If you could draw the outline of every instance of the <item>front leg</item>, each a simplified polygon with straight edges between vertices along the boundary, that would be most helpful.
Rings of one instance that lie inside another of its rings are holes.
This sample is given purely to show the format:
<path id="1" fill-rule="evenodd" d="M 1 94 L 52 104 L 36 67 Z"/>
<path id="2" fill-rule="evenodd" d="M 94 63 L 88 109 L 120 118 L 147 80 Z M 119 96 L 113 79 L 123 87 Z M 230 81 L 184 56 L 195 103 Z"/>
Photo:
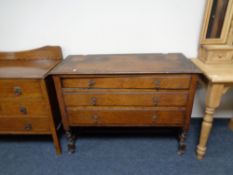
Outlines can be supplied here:
<path id="1" fill-rule="evenodd" d="M 178 149 L 178 153 L 177 151 L 178 155 L 180 155 L 180 156 L 184 154 L 186 149 L 186 145 L 185 142 L 187 134 L 186 132 L 182 131 L 179 137 Z"/>
<path id="2" fill-rule="evenodd" d="M 66 131 L 66 135 L 68 140 L 68 144 L 67 145 L 69 154 L 70 154 L 74 153 L 76 149 L 75 142 L 75 137 L 72 133 L 70 129 Z"/>
<path id="3" fill-rule="evenodd" d="M 197 159 L 201 160 L 202 159 L 204 158 L 207 148 L 206 146 L 210 133 L 213 123 L 213 117 L 215 109 L 219 106 L 221 99 L 222 94 L 224 90 L 224 85 L 220 84 L 215 84 L 209 83 L 207 96 L 206 99 L 206 107 L 205 114 L 203 119 L 200 137 L 198 146 L 197 147 Z"/>

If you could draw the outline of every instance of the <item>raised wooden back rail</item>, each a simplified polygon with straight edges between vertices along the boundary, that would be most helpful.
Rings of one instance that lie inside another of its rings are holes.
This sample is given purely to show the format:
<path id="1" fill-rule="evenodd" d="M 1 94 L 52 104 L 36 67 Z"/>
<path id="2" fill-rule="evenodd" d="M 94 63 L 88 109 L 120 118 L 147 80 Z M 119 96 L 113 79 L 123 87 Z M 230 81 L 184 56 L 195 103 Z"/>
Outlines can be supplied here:
<path id="1" fill-rule="evenodd" d="M 62 58 L 62 52 L 60 47 L 58 46 L 47 46 L 39 48 L 36 49 L 23 51 L 15 52 L 0 52 L 0 60 L 33 60 L 44 59 L 61 60 Z"/>

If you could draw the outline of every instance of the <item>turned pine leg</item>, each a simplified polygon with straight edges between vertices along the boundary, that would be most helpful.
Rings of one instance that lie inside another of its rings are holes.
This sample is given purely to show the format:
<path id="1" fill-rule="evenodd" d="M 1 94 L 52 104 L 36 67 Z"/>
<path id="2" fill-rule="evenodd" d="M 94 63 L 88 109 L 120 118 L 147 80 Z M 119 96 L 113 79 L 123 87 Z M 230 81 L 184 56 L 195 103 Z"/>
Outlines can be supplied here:
<path id="1" fill-rule="evenodd" d="M 197 147 L 197 159 L 201 160 L 202 159 L 203 159 L 207 149 L 206 147 L 209 135 L 212 127 L 213 117 L 214 112 L 217 107 L 219 106 L 222 94 L 224 90 L 224 86 L 221 84 L 215 84 L 209 83 L 208 88 L 208 90 L 206 100 L 206 107 L 205 114 L 203 119 L 200 137 L 198 146 Z"/>
<path id="2" fill-rule="evenodd" d="M 178 153 L 178 155 L 183 155 L 185 153 L 186 147 L 185 141 L 186 139 L 187 133 L 183 131 L 180 135 L 179 138 Z"/>
<path id="3" fill-rule="evenodd" d="M 74 153 L 76 148 L 75 143 L 75 137 L 72 133 L 70 129 L 66 131 L 66 136 L 68 140 L 68 145 L 67 143 L 68 151 L 70 154 Z"/>

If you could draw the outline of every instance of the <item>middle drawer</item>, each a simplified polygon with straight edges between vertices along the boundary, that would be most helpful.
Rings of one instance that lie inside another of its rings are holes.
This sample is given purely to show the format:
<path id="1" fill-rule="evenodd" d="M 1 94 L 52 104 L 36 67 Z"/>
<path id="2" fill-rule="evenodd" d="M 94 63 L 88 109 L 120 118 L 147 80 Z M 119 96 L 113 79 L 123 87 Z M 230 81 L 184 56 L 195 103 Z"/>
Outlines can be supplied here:
<path id="1" fill-rule="evenodd" d="M 27 99 L 21 100 L 6 100 L 0 101 L 0 117 L 3 116 L 16 116 L 20 117 L 25 116 L 30 117 L 47 116 L 48 112 L 48 105 L 44 102 L 46 101 L 36 98 L 35 99 L 31 98 L 32 100 Z"/>
<path id="2" fill-rule="evenodd" d="M 101 90 L 73 89 L 63 89 L 64 100 L 66 106 L 185 106 L 188 98 L 188 94 L 187 91 L 178 91 L 174 92 L 170 91 L 161 92 L 150 90 L 143 91 L 137 90 Z"/>

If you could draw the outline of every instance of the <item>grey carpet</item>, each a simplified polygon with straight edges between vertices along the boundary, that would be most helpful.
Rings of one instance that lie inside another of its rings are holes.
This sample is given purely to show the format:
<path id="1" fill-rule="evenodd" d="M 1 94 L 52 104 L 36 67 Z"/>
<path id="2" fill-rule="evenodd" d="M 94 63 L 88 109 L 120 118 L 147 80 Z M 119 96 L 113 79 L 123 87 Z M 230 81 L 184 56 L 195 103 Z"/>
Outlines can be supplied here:
<path id="1" fill-rule="evenodd" d="M 187 140 L 187 152 L 181 157 L 176 154 L 177 148 L 177 141 L 173 134 L 170 135 L 160 136 L 160 134 L 138 134 L 133 133 L 127 134 L 122 133 L 118 134 L 91 133 L 78 135 L 77 144 L 77 150 L 75 154 L 69 155 L 66 149 L 66 139 L 62 134 L 61 141 L 64 153 L 60 156 L 56 156 L 51 139 L 47 136 L 34 136 L 30 137 L 26 136 L 0 136 L 0 175 L 45 175 L 49 174 L 54 175 L 153 175 L 182 175 L 203 175 L 233 175 L 233 132 L 227 128 L 227 120 L 216 120 L 209 141 L 209 145 L 207 154 L 204 160 L 200 161 L 196 160 L 195 155 L 195 148 L 198 140 L 200 125 L 200 120 L 192 120 L 190 131 Z"/>

